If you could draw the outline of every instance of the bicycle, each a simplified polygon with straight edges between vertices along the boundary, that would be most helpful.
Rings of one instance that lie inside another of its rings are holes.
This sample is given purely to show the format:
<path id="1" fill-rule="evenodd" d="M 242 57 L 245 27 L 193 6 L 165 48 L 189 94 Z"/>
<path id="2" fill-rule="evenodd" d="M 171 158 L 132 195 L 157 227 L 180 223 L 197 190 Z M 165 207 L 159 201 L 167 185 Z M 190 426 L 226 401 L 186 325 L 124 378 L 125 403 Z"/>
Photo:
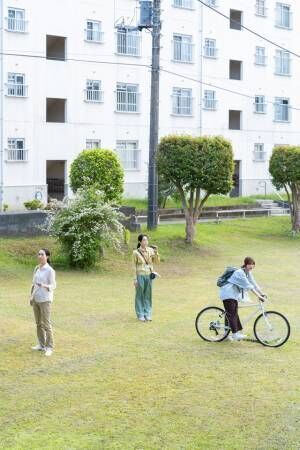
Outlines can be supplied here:
<path id="1" fill-rule="evenodd" d="M 279 347 L 286 343 L 290 335 L 290 324 L 286 317 L 281 313 L 274 311 L 265 311 L 265 300 L 259 300 L 258 303 L 244 303 L 239 304 L 239 309 L 253 307 L 257 307 L 254 312 L 244 319 L 244 324 L 246 324 L 259 313 L 255 320 L 253 327 L 254 336 L 258 342 L 265 346 L 272 347 Z M 203 340 L 210 342 L 221 342 L 225 340 L 231 331 L 228 322 L 227 316 L 225 310 L 219 307 L 214 306 L 207 307 L 200 311 L 197 316 L 195 322 L 196 331 Z"/>

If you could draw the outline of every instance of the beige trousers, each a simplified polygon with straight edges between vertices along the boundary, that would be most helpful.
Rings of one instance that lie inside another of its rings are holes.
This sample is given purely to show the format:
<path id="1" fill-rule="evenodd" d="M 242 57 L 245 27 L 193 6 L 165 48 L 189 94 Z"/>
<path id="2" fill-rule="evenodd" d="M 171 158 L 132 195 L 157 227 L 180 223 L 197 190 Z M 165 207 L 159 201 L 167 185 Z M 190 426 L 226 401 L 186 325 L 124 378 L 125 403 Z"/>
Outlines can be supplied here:
<path id="1" fill-rule="evenodd" d="M 53 338 L 53 334 L 50 317 L 51 315 L 51 302 L 47 301 L 47 302 L 38 303 L 33 300 L 33 308 L 37 329 L 37 336 L 39 343 L 42 347 L 52 348 L 54 347 Z"/>

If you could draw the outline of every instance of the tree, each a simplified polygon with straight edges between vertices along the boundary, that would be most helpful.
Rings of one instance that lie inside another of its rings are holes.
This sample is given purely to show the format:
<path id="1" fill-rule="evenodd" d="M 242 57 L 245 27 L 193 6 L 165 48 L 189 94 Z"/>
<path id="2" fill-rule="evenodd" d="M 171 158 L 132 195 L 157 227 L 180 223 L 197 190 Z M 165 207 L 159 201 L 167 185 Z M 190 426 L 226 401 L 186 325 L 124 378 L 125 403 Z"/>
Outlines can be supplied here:
<path id="1" fill-rule="evenodd" d="M 159 208 L 165 208 L 166 206 L 167 201 L 169 197 L 173 197 L 176 192 L 176 187 L 171 183 L 165 180 L 163 176 L 159 174 L 158 179 L 158 204 Z"/>
<path id="2" fill-rule="evenodd" d="M 269 165 L 269 170 L 272 177 L 274 186 L 278 189 L 284 189 L 287 195 L 290 208 L 292 231 L 295 232 L 300 232 L 300 147 L 290 146 L 279 146 L 274 148 Z"/>
<path id="3" fill-rule="evenodd" d="M 69 262 L 71 266 L 82 268 L 87 268 L 95 265 L 97 258 L 104 247 L 112 247 L 119 250 L 124 240 L 124 232 L 123 225 L 119 222 L 124 216 L 108 203 L 104 201 L 103 193 L 91 188 L 86 190 L 79 189 L 74 199 L 69 200 L 67 203 L 61 203 L 59 207 L 55 207 L 49 211 L 47 223 L 45 230 L 51 235 L 58 239 L 69 258 Z"/>
<path id="4" fill-rule="evenodd" d="M 104 149 L 93 149 L 82 151 L 73 162 L 71 166 L 70 177 L 70 184 L 73 191 L 75 192 L 79 189 L 93 186 L 97 189 L 103 192 L 105 202 L 106 201 L 119 201 L 123 192 L 124 172 L 120 162 L 117 156 L 113 151 Z"/>
<path id="5" fill-rule="evenodd" d="M 196 138 L 189 136 L 181 136 L 171 135 L 163 138 L 160 143 L 158 148 L 157 159 L 158 170 L 163 176 L 165 180 L 173 183 L 176 187 L 180 196 L 185 214 L 186 224 L 186 243 L 192 243 L 195 237 L 195 226 L 205 203 L 211 194 L 225 194 L 229 192 L 232 187 L 232 179 L 234 167 L 232 148 L 230 142 L 219 136 L 215 137 L 204 137 Z"/>

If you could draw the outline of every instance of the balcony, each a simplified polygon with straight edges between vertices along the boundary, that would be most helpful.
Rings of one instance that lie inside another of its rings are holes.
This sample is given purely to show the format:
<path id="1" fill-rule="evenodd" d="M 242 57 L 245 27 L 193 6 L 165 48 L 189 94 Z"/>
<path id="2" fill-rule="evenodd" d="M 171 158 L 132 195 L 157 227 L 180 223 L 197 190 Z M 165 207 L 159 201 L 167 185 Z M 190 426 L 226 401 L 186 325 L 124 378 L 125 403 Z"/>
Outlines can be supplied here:
<path id="1" fill-rule="evenodd" d="M 6 149 L 6 159 L 4 159 L 8 162 L 27 162 L 28 160 L 28 149 Z"/>
<path id="2" fill-rule="evenodd" d="M 100 90 L 91 89 L 87 89 L 84 91 L 85 95 L 85 100 L 86 102 L 99 103 L 103 103 L 104 101 L 104 92 Z"/>
<path id="3" fill-rule="evenodd" d="M 85 40 L 88 42 L 99 43 L 103 43 L 104 41 L 104 32 L 97 30 L 93 30 L 85 29 Z"/>
<path id="4" fill-rule="evenodd" d="M 28 25 L 28 21 L 24 20 L 26 19 L 22 19 L 6 17 L 5 19 L 6 23 L 6 28 L 5 26 L 6 31 L 20 33 L 26 33 L 27 31 Z"/>
<path id="5" fill-rule="evenodd" d="M 28 86 L 21 84 L 11 83 L 7 83 L 6 85 L 5 83 L 6 91 L 5 95 L 9 97 L 27 97 Z"/>

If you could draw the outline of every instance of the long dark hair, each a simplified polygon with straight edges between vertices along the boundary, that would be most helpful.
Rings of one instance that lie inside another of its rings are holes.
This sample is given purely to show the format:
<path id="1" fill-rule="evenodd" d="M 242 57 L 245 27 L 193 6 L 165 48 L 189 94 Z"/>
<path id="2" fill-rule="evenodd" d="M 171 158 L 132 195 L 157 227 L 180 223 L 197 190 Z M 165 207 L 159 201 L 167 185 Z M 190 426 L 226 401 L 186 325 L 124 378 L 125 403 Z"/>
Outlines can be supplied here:
<path id="1" fill-rule="evenodd" d="M 138 236 L 138 240 L 137 249 L 139 249 L 141 245 L 141 243 L 144 237 L 147 237 L 148 239 L 148 235 L 144 234 L 141 234 Z"/>
<path id="2" fill-rule="evenodd" d="M 51 265 L 50 256 L 50 251 L 46 248 L 42 248 L 43 252 L 44 251 L 47 258 L 47 262 L 50 266 Z"/>
<path id="3" fill-rule="evenodd" d="M 252 264 L 255 265 L 255 261 L 252 257 L 248 256 L 246 258 L 245 256 L 244 262 L 242 266 L 242 268 L 245 268 L 248 264 Z"/>

